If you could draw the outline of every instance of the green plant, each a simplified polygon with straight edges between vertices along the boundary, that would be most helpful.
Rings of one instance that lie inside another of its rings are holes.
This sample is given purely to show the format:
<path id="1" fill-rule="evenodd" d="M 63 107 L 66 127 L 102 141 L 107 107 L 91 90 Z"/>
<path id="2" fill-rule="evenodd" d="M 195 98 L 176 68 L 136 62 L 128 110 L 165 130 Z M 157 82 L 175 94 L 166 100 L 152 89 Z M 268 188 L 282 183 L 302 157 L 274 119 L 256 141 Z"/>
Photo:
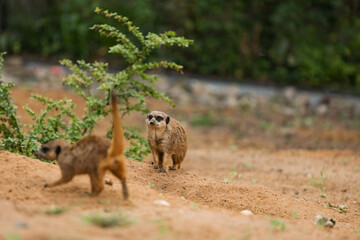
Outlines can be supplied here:
<path id="1" fill-rule="evenodd" d="M 229 173 L 232 179 L 233 179 L 237 176 L 237 172 L 235 171 L 233 171 Z"/>
<path id="2" fill-rule="evenodd" d="M 8 233 L 5 235 L 5 239 L 8 240 L 20 240 L 22 239 L 20 234 L 18 233 Z"/>
<path id="3" fill-rule="evenodd" d="M 199 207 L 199 203 L 197 202 L 192 202 L 191 204 L 194 209 L 200 208 Z"/>
<path id="4" fill-rule="evenodd" d="M 124 67 L 121 71 L 114 73 L 108 72 L 108 63 L 95 62 L 91 64 L 81 60 L 74 63 L 66 58 L 60 62 L 73 72 L 64 79 L 64 84 L 82 97 L 86 103 L 85 115 L 80 118 L 74 112 L 75 106 L 69 99 L 55 100 L 37 95 L 32 95 L 32 99 L 42 102 L 46 109 L 37 114 L 26 105 L 25 109 L 35 123 L 25 126 L 31 130 L 24 132 L 16 116 L 16 107 L 12 103 L 10 96 L 10 90 L 14 84 L 5 84 L 0 78 L 1 116 L 0 132 L 2 139 L 0 145 L 2 149 L 20 153 L 31 157 L 38 148 L 38 143 L 43 143 L 60 138 L 67 140 L 72 143 L 77 141 L 86 135 L 91 134 L 97 122 L 108 115 L 110 111 L 109 104 L 110 91 L 115 90 L 123 116 L 135 111 L 148 114 L 149 110 L 146 106 L 146 98 L 150 97 L 163 100 L 172 105 L 172 101 L 162 93 L 158 92 L 154 86 L 157 76 L 147 72 L 155 68 L 170 68 L 182 73 L 182 66 L 175 63 L 166 61 L 152 62 L 147 61 L 148 57 L 154 50 L 164 46 L 188 47 L 194 41 L 176 36 L 175 32 L 170 31 L 160 34 L 149 33 L 145 35 L 126 17 L 97 8 L 94 12 L 116 22 L 126 29 L 131 36 L 129 36 L 113 26 L 106 24 L 97 24 L 90 28 L 107 37 L 115 39 L 116 44 L 109 48 L 109 53 L 122 55 Z M 137 131 L 124 125 L 126 139 L 130 139 L 130 145 L 125 154 L 130 157 L 140 161 L 150 152 L 145 138 L 139 135 Z M 101 97 L 95 97 L 90 90 L 95 87 Z M 112 129 L 109 129 L 107 136 L 111 137 Z M 1 54 L 0 62 L 2 67 L 3 58 Z"/>
<path id="5" fill-rule="evenodd" d="M 150 188 L 156 185 L 153 184 L 149 181 L 147 185 L 145 186 Z"/>
<path id="6" fill-rule="evenodd" d="M 61 207 L 53 205 L 51 205 L 50 208 L 45 211 L 46 214 L 49 215 L 59 215 L 64 213 L 69 210 L 69 209 L 65 207 Z"/>
<path id="7" fill-rule="evenodd" d="M 292 212 L 294 213 L 291 214 L 291 218 L 294 219 L 296 219 L 298 214 L 298 212 L 296 210 Z"/>
<path id="8" fill-rule="evenodd" d="M 242 240 L 250 240 L 251 238 L 251 234 L 252 236 L 251 232 L 251 228 L 250 227 L 246 227 L 245 231 L 244 229 L 245 233 L 242 238 Z"/>
<path id="9" fill-rule="evenodd" d="M 347 211 L 347 206 L 345 205 L 340 205 L 338 206 L 339 212 L 340 213 L 346 213 Z"/>
<path id="10" fill-rule="evenodd" d="M 156 32 L 160 29 L 170 28 L 199 40 L 197 46 L 188 50 L 160 51 L 161 56 L 172 56 L 178 61 L 186 64 L 188 69 L 196 73 L 235 77 L 239 79 L 252 79 L 260 81 L 271 81 L 284 84 L 297 84 L 307 87 L 319 87 L 324 86 L 330 89 L 345 89 L 360 92 L 360 75 L 358 71 L 360 54 L 360 41 L 358 35 L 360 17 L 354 11 L 354 2 L 334 0 L 324 1 L 311 0 L 305 1 L 263 1 L 227 0 L 225 4 L 221 1 L 210 1 L 206 0 L 188 1 L 176 0 L 164 2 L 156 1 L 132 0 L 134 1 L 100 1 L 105 7 L 125 12 L 149 31 Z M 0 48 L 15 52 L 24 51 L 42 55 L 65 54 L 75 57 L 95 56 L 103 53 L 101 40 L 92 39 L 86 28 L 98 20 L 90 16 L 93 8 L 99 0 L 56 1 L 50 2 L 42 1 L 41 10 L 35 5 L 20 4 L 19 0 L 7 1 L 7 14 L 2 14 L 2 22 L 7 23 L 0 36 Z"/>
<path id="11" fill-rule="evenodd" d="M 273 218 L 270 222 L 269 228 L 273 229 L 274 230 L 283 230 L 281 231 L 285 230 L 286 226 L 284 222 L 280 220 L 274 219 Z"/>
<path id="12" fill-rule="evenodd" d="M 157 223 L 159 238 L 161 239 L 165 239 L 166 237 L 166 235 L 168 235 L 170 231 L 168 227 L 164 221 L 163 219 L 159 219 L 155 220 L 156 225 Z"/>
<path id="13" fill-rule="evenodd" d="M 191 125 L 196 127 L 209 126 L 213 126 L 217 124 L 217 122 L 214 118 L 214 114 L 211 112 L 206 112 L 205 114 L 201 114 L 193 115 L 190 121 Z"/>
<path id="14" fill-rule="evenodd" d="M 325 173 L 325 166 L 323 166 L 321 171 L 320 172 L 320 179 L 318 179 L 313 176 L 312 177 L 311 181 L 310 179 L 310 184 L 311 186 L 319 188 L 320 190 L 324 190 L 324 181 L 326 180 Z"/>
<path id="15" fill-rule="evenodd" d="M 245 163 L 244 166 L 246 168 L 249 170 L 253 169 L 253 165 L 250 163 Z"/>
<path id="16" fill-rule="evenodd" d="M 262 130 L 267 131 L 272 130 L 275 126 L 276 125 L 272 122 L 268 121 L 262 121 L 260 125 L 260 128 L 261 126 Z"/>
<path id="17" fill-rule="evenodd" d="M 118 226 L 125 226 L 130 225 L 134 223 L 134 220 L 129 219 L 128 217 L 121 214 L 121 213 L 117 213 L 115 214 L 104 216 L 95 214 L 87 216 L 83 216 L 82 218 L 85 222 L 93 224 L 104 228 Z"/>
<path id="18" fill-rule="evenodd" d="M 5 53 L 0 53 L 0 136 L 1 134 L 0 147 L 1 149 L 6 150 L 17 152 L 23 152 L 27 153 L 31 149 L 33 144 L 29 144 L 29 139 L 25 139 L 22 130 L 21 125 L 18 120 L 17 113 L 17 107 L 13 104 L 13 100 L 10 95 L 10 91 L 14 86 L 12 82 L 6 83 L 4 82 L 2 76 L 2 70 L 4 58 Z"/>

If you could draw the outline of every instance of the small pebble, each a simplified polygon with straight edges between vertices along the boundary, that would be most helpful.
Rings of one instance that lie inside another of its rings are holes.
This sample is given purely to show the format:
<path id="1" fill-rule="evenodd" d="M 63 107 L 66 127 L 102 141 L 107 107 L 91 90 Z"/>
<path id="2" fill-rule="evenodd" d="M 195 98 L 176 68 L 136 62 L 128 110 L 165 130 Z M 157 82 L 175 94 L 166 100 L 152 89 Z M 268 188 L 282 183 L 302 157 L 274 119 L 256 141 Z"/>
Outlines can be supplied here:
<path id="1" fill-rule="evenodd" d="M 240 212 L 242 213 L 241 214 L 246 216 L 250 216 L 255 215 L 249 210 L 244 210 Z"/>
<path id="2" fill-rule="evenodd" d="M 158 200 L 154 201 L 155 206 L 156 205 L 163 206 L 170 206 L 170 205 L 167 201 L 163 200 Z"/>

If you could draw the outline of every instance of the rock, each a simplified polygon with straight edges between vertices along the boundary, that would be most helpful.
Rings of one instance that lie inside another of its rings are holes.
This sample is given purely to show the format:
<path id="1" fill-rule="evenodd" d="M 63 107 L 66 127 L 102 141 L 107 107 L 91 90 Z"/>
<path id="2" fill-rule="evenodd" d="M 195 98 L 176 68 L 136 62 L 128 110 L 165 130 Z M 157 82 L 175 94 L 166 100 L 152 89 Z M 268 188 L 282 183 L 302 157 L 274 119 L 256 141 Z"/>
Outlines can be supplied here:
<path id="1" fill-rule="evenodd" d="M 308 113 L 310 108 L 310 99 L 308 94 L 300 94 L 296 97 L 295 102 L 295 104 L 300 114 L 304 115 Z"/>
<path id="2" fill-rule="evenodd" d="M 211 93 L 210 89 L 204 84 L 198 81 L 193 81 L 195 82 L 191 83 L 190 87 L 193 97 L 193 98 L 197 104 L 208 106 L 215 106 L 217 102 L 217 100 Z"/>
<path id="3" fill-rule="evenodd" d="M 16 222 L 15 225 L 16 228 L 28 228 L 28 224 L 25 222 Z"/>
<path id="4" fill-rule="evenodd" d="M 158 77 L 156 82 L 155 84 L 157 88 L 160 92 L 168 93 L 170 89 L 170 85 L 169 80 L 165 77 L 161 75 L 161 76 Z"/>
<path id="5" fill-rule="evenodd" d="M 168 93 L 171 99 L 182 104 L 187 104 L 191 101 L 191 97 L 190 94 L 181 86 L 177 85 L 170 89 Z"/>
<path id="6" fill-rule="evenodd" d="M 292 102 L 293 104 L 296 96 L 296 89 L 293 87 L 288 86 L 290 87 L 285 87 L 282 93 L 282 94 L 284 98 L 287 102 L 292 104 Z"/>
<path id="7" fill-rule="evenodd" d="M 219 98 L 222 99 L 221 103 L 222 107 L 226 107 L 231 108 L 235 107 L 238 105 L 238 101 L 239 91 L 237 86 L 235 85 L 231 85 L 221 88 L 219 88 L 223 90 L 219 92 Z"/>
<path id="8" fill-rule="evenodd" d="M 329 96 L 326 95 L 324 96 L 319 100 L 318 104 L 315 109 L 316 114 L 321 116 L 322 115 L 326 114 L 329 110 L 330 108 L 331 100 Z"/>
<path id="9" fill-rule="evenodd" d="M 317 215 L 316 218 L 316 220 L 314 224 L 318 226 L 323 226 L 329 228 L 333 228 L 335 226 L 336 222 L 335 220 L 331 219 L 329 219 L 321 215 Z"/>
<path id="10" fill-rule="evenodd" d="M 253 109 L 257 106 L 258 102 L 258 99 L 252 95 L 250 94 L 242 94 L 244 95 L 240 95 L 238 99 L 238 105 L 239 105 L 241 109 L 246 110 Z"/>
<path id="11" fill-rule="evenodd" d="M 153 202 L 155 203 L 153 204 L 161 206 L 165 206 L 169 207 L 170 205 L 167 201 L 163 200 L 157 200 Z"/>
<path id="12" fill-rule="evenodd" d="M 326 114 L 328 111 L 328 106 L 323 104 L 321 104 L 317 106 L 315 110 L 317 115 L 321 116 Z"/>
<path id="13" fill-rule="evenodd" d="M 297 113 L 296 109 L 295 109 L 291 107 L 284 107 L 282 111 L 282 114 L 287 117 L 295 117 Z"/>
<path id="14" fill-rule="evenodd" d="M 280 131 L 280 133 L 283 137 L 290 138 L 294 137 L 296 134 L 296 133 L 295 129 L 289 128 L 281 128 Z"/>

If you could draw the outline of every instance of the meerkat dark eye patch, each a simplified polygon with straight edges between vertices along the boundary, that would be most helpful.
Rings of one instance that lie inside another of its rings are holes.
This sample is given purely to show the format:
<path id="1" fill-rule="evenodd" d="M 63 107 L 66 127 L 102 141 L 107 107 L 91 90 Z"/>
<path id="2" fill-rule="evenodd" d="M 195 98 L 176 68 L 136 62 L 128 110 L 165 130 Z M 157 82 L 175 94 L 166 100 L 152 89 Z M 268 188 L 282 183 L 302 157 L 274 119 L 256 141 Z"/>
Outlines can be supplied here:
<path id="1" fill-rule="evenodd" d="M 165 118 L 162 118 L 164 117 L 158 116 L 156 117 L 156 121 L 160 122 L 161 121 Z"/>
<path id="2" fill-rule="evenodd" d="M 48 147 L 42 147 L 41 150 L 41 152 L 46 153 L 50 150 L 49 149 Z"/>
<path id="3" fill-rule="evenodd" d="M 55 150 L 56 155 L 58 156 L 59 155 L 61 151 L 61 147 L 59 146 L 57 146 Z"/>
<path id="4" fill-rule="evenodd" d="M 148 119 L 150 120 L 154 117 L 152 115 L 148 115 Z"/>

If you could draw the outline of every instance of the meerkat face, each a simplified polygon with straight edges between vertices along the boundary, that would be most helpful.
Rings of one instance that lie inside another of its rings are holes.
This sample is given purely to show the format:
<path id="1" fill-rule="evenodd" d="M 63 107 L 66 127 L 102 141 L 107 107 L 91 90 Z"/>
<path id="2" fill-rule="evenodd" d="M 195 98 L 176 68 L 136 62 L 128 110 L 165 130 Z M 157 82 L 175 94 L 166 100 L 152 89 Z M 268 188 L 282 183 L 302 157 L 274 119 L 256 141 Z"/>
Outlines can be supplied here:
<path id="1" fill-rule="evenodd" d="M 168 125 L 170 121 L 170 117 L 166 114 L 162 112 L 158 111 L 152 111 L 151 113 L 147 115 L 146 122 L 147 126 L 150 128 L 162 128 L 166 127 L 167 123 Z"/>
<path id="2" fill-rule="evenodd" d="M 42 145 L 40 149 L 35 153 L 35 156 L 38 158 L 50 160 L 57 160 L 58 157 L 63 148 L 68 145 L 68 143 L 62 140 L 54 140 Z"/>

